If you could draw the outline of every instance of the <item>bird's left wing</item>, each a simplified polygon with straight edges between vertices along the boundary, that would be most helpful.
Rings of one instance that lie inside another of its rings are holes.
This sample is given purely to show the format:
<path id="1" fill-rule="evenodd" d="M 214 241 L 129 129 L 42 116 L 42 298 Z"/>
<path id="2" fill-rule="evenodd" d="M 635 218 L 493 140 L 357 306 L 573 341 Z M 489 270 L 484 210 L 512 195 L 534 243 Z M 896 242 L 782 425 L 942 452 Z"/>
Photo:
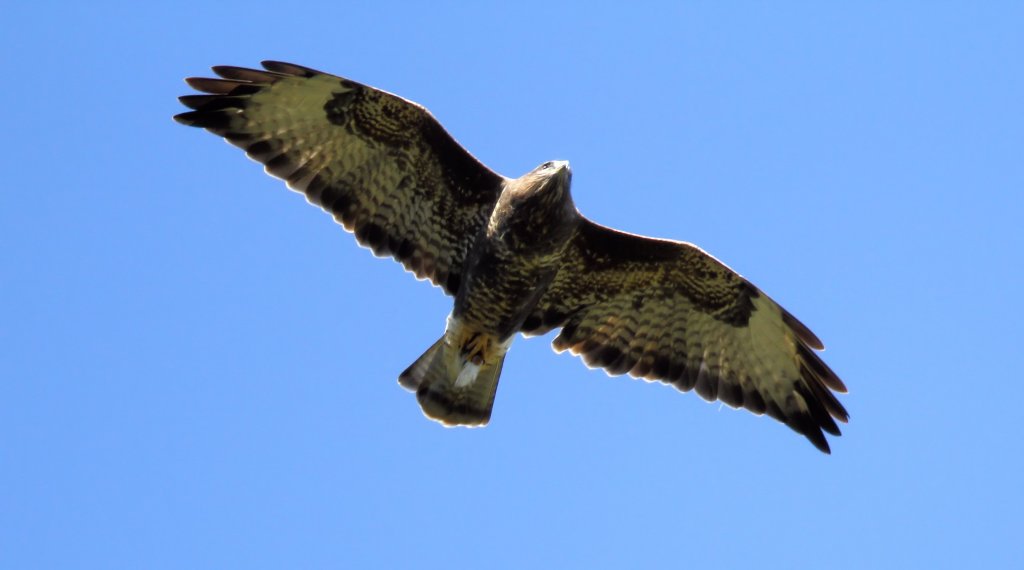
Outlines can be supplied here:
<path id="1" fill-rule="evenodd" d="M 194 110 L 175 116 L 180 123 L 207 129 L 245 150 L 248 156 L 264 164 L 268 173 L 287 181 L 288 186 L 328 212 L 376 255 L 391 255 L 420 278 L 428 278 L 452 295 L 459 287 L 463 263 L 474 238 L 488 218 L 505 179 L 482 164 L 452 138 L 425 108 L 415 103 L 359 83 L 292 64 L 263 61 L 266 71 L 218 65 L 212 69 L 220 78 L 187 78 L 188 85 L 207 94 L 182 96 L 181 103 Z"/>
<path id="2" fill-rule="evenodd" d="M 847 421 L 849 415 L 831 391 L 846 392 L 845 386 L 813 351 L 824 346 L 804 325 L 731 269 L 691 244 L 643 237 L 613 230 L 584 219 L 566 252 L 564 266 L 521 329 L 525 334 L 540 334 L 559 327 L 563 328 L 552 343 L 556 351 L 568 350 L 583 357 L 587 365 L 604 368 L 612 375 L 625 374 L 668 383 L 684 391 L 694 390 L 708 401 L 718 399 L 734 407 L 743 407 L 759 415 L 765 413 L 791 427 L 827 454 L 829 447 L 822 430 L 835 435 L 841 434 L 834 420 Z"/>

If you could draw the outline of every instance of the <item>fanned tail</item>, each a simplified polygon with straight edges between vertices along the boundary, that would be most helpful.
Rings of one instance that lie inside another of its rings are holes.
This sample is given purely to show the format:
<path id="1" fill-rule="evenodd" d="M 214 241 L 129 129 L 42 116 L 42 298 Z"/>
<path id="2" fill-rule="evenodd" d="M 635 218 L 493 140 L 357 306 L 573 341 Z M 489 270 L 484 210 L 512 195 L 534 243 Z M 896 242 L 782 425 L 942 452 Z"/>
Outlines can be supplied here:
<path id="1" fill-rule="evenodd" d="M 505 355 L 501 354 L 493 363 L 485 363 L 478 366 L 471 363 L 464 363 L 457 348 L 448 344 L 443 336 L 399 376 L 399 383 L 408 390 L 416 392 L 418 402 L 426 416 L 447 426 L 484 426 L 489 420 Z"/>

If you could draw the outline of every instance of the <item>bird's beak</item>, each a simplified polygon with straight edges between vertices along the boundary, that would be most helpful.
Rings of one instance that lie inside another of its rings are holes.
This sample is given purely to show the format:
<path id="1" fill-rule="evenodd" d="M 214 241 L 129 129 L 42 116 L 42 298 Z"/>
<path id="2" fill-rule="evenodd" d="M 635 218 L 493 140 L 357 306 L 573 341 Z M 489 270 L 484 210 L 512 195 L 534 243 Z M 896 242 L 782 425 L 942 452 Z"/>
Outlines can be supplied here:
<path id="1" fill-rule="evenodd" d="M 555 175 L 563 181 L 568 182 L 571 178 L 571 169 L 568 161 L 558 161 L 554 163 L 556 170 Z"/>

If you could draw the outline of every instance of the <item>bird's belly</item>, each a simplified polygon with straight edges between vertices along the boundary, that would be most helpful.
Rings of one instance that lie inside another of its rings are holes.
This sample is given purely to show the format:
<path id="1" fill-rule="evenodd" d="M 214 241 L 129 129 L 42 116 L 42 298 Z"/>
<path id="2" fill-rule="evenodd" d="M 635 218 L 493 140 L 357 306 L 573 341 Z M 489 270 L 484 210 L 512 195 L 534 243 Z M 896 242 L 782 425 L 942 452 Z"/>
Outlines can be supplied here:
<path id="1" fill-rule="evenodd" d="M 492 333 L 503 340 L 515 333 L 533 309 L 553 278 L 557 264 L 555 258 L 503 256 L 492 254 L 483 254 L 468 272 L 467 277 L 456 297 L 453 315 L 474 328 Z"/>

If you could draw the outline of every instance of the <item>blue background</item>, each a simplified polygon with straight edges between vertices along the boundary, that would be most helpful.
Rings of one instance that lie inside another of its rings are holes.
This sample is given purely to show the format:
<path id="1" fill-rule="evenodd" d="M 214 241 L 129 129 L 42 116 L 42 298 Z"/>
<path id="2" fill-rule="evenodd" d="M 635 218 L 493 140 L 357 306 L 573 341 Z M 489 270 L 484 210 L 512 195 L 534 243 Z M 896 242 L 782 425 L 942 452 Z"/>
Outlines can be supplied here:
<path id="1" fill-rule="evenodd" d="M 996 568 L 1023 565 L 1020 326 L 1024 198 L 1024 10 L 1020 3 L 693 3 L 608 10 L 589 3 L 506 7 L 361 3 L 59 4 L 5 5 L 1 155 L 5 171 L 0 236 L 0 568 L 659 567 Z M 661 386 L 607 376 L 549 348 L 549 338 L 516 341 L 506 365 L 490 427 L 452 431 L 427 420 L 395 379 L 442 332 L 451 301 L 389 261 L 375 259 L 324 215 L 214 136 L 173 124 L 185 76 L 207 75 L 210 64 L 257 65 L 262 58 L 293 61 L 393 91 L 427 106 L 466 147 L 499 173 L 516 176 L 551 158 L 572 161 L 576 204 L 588 216 L 614 228 L 695 242 L 755 282 L 812 328 L 829 346 L 824 358 L 848 384 L 851 421 L 826 457 L 780 424 Z"/>

